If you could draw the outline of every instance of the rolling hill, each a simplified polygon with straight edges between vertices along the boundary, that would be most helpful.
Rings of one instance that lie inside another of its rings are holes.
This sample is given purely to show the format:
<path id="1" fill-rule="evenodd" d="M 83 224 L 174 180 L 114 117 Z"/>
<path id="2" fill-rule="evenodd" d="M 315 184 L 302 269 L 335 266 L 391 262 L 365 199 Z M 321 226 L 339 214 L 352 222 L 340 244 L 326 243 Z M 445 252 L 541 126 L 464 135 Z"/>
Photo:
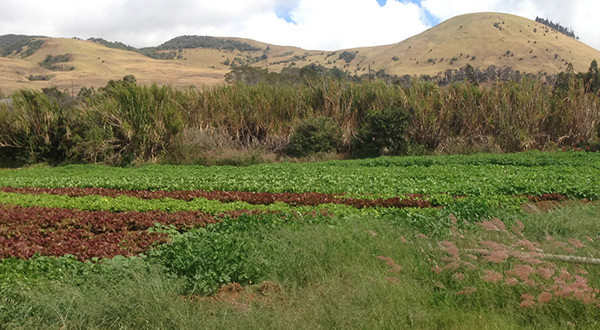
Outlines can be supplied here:
<path id="1" fill-rule="evenodd" d="M 592 59 L 600 59 L 600 51 L 535 21 L 509 14 L 495 13 L 478 13 L 459 16 L 448 20 L 424 32 L 396 44 L 331 51 L 306 50 L 295 47 L 272 45 L 248 39 L 189 36 L 177 37 L 156 47 L 138 49 L 116 42 L 108 42 L 102 39 L 89 40 L 18 36 L 0 36 L 0 91 L 6 94 L 21 88 L 40 88 L 52 86 L 76 92 L 82 86 L 104 86 L 109 79 L 119 79 L 128 74 L 134 74 L 140 83 L 170 84 L 177 87 L 208 85 L 223 82 L 224 76 L 235 65 L 250 65 L 277 71 L 285 67 L 301 67 L 311 64 L 318 64 L 330 68 L 336 67 L 352 74 L 368 73 L 369 68 L 374 71 L 383 70 L 390 74 L 403 75 L 432 75 L 451 69 L 459 69 L 467 64 L 484 69 L 490 66 L 507 67 L 530 73 L 546 72 L 552 74 L 565 70 L 568 63 L 572 63 L 576 71 L 586 71 Z M 11 47 L 16 42 L 20 42 L 19 47 Z"/>

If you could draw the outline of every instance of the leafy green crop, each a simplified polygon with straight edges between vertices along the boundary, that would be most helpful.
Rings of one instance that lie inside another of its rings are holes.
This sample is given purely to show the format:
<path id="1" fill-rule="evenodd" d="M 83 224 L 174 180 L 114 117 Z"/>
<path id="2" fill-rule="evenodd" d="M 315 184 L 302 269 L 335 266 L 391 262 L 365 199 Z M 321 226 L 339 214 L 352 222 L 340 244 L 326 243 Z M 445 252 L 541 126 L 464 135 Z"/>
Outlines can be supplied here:
<path id="1" fill-rule="evenodd" d="M 41 195 L 9 193 L 0 192 L 0 204 L 10 204 L 25 207 L 39 206 L 94 211 L 102 210 L 116 212 L 135 211 L 142 212 L 156 210 L 168 212 L 188 211 L 199 210 L 211 214 L 217 214 L 231 211 L 242 210 L 275 211 L 287 213 L 292 211 L 303 213 L 325 211 L 339 215 L 362 213 L 369 213 L 368 209 L 359 210 L 351 206 L 340 204 L 323 204 L 316 206 L 291 206 L 285 203 L 278 202 L 267 205 L 256 205 L 243 202 L 235 202 L 225 203 L 215 200 L 210 200 L 203 198 L 197 198 L 188 202 L 170 198 L 146 200 L 128 196 L 108 197 L 94 195 L 79 197 L 72 197 L 61 195 L 39 194 Z"/>
<path id="2" fill-rule="evenodd" d="M 382 194 L 386 196 L 397 196 L 407 194 L 447 194 L 457 196 L 479 196 L 559 193 L 572 198 L 586 198 L 592 200 L 600 198 L 600 153 L 552 153 L 530 152 L 529 153 L 496 155 L 485 154 L 468 156 L 386 157 L 373 159 L 296 164 L 266 164 L 244 167 L 218 167 L 151 165 L 134 168 L 119 168 L 91 165 L 72 165 L 63 167 L 7 170 L 0 171 L 0 186 L 25 187 L 98 187 L 140 190 L 208 190 L 275 192 L 304 192 L 311 191 L 327 193 Z"/>
<path id="3" fill-rule="evenodd" d="M 279 226 L 291 218 L 282 219 L 275 215 L 257 217 L 253 216 L 243 216 L 237 219 L 228 220 L 176 236 L 172 242 L 149 252 L 150 260 L 161 264 L 166 271 L 186 279 L 187 285 L 186 292 L 192 294 L 209 294 L 213 293 L 224 284 L 235 282 L 242 284 L 257 282 L 263 274 L 266 265 L 259 256 L 261 237 L 269 232 L 271 228 Z"/>

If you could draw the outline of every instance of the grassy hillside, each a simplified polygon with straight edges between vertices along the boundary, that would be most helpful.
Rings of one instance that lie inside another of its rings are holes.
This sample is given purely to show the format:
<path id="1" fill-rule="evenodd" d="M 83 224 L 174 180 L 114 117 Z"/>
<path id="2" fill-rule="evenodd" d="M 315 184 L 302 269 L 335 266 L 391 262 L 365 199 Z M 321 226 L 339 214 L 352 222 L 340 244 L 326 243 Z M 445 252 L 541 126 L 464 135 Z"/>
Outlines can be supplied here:
<path id="1" fill-rule="evenodd" d="M 541 71 L 554 74 L 565 70 L 568 63 L 573 63 L 575 71 L 586 71 L 592 60 L 600 57 L 599 51 L 575 39 L 566 36 L 540 23 L 518 16 L 500 13 L 478 13 L 458 16 L 448 20 L 420 34 L 398 43 L 384 46 L 356 48 L 333 52 L 307 51 L 290 48 L 273 48 L 265 53 L 270 57 L 266 64 L 259 61 L 256 65 L 275 70 L 294 64 L 300 67 L 313 63 L 331 67 L 335 66 L 351 73 L 365 74 L 370 66 L 373 71 L 383 70 L 391 74 L 402 75 L 406 74 L 415 75 L 427 74 L 433 75 L 448 69 L 459 69 L 467 64 L 484 69 L 492 65 L 499 67 L 511 67 L 522 72 L 536 73 Z M 345 57 L 348 61 L 341 57 L 344 52 L 354 53 L 354 58 Z"/>
<path id="2" fill-rule="evenodd" d="M 224 74 L 229 70 L 221 70 L 182 61 L 168 61 L 152 59 L 136 52 L 106 47 L 98 43 L 74 39 L 46 38 L 42 47 L 34 54 L 23 59 L 0 58 L 0 69 L 3 73 L 0 79 L 0 89 L 5 93 L 9 93 L 23 87 L 40 88 L 51 86 L 55 86 L 59 88 L 77 91 L 81 86 L 102 86 L 112 79 L 118 79 L 128 74 L 134 74 L 137 78 L 138 82 L 148 84 L 154 82 L 181 87 L 193 85 L 212 84 L 222 81 Z M 55 56 L 69 54 L 70 60 L 65 64 L 75 69 L 68 71 L 54 71 L 40 65 L 48 55 Z M 29 81 L 31 76 L 41 76 L 50 77 L 50 80 Z"/>
<path id="3" fill-rule="evenodd" d="M 496 13 L 478 13 L 459 16 L 444 22 L 420 34 L 398 43 L 390 45 L 333 51 L 306 50 L 295 47 L 271 45 L 249 39 L 188 36 L 177 37 L 158 46 L 136 50 L 120 43 L 96 42 L 73 39 L 62 39 L 16 36 L 19 41 L 42 41 L 43 45 L 31 56 L 29 46 L 17 47 L 6 57 L 0 57 L 0 90 L 6 94 L 23 87 L 41 88 L 50 86 L 77 91 L 82 86 L 104 86 L 109 79 L 118 79 L 127 74 L 134 74 L 141 83 L 155 82 L 179 87 L 193 85 L 198 86 L 222 82 L 225 74 L 234 66 L 250 65 L 278 71 L 285 67 L 301 67 L 311 64 L 318 64 L 330 68 L 336 67 L 353 74 L 361 75 L 368 72 L 369 68 L 374 71 L 383 70 L 390 74 L 403 75 L 433 75 L 451 69 L 459 69 L 467 64 L 484 69 L 490 66 L 509 67 L 522 72 L 554 74 L 565 70 L 567 63 L 573 63 L 575 71 L 587 71 L 591 60 L 600 58 L 599 51 L 542 24 L 515 15 Z M 49 56 L 68 55 L 70 61 L 61 64 L 65 71 L 50 70 L 40 65 Z M 1 40 L 14 41 L 15 36 L 3 36 Z M 157 60 L 149 57 L 160 57 L 161 55 L 172 60 Z M 113 43 L 124 47 L 111 47 Z"/>
<path id="4" fill-rule="evenodd" d="M 553 74 L 565 70 L 567 63 L 573 63 L 575 71 L 586 71 L 592 60 L 600 55 L 599 51 L 585 44 L 531 20 L 510 14 L 488 13 L 478 13 L 459 16 L 444 22 L 431 29 L 397 44 L 373 48 L 357 49 L 367 59 L 371 61 L 376 69 L 385 68 L 389 73 L 402 74 L 434 74 L 441 71 L 463 67 L 468 63 L 475 67 L 485 68 L 492 65 L 499 67 L 509 66 L 516 70 L 534 73 L 541 71 Z M 397 60 L 392 60 L 395 55 Z"/>

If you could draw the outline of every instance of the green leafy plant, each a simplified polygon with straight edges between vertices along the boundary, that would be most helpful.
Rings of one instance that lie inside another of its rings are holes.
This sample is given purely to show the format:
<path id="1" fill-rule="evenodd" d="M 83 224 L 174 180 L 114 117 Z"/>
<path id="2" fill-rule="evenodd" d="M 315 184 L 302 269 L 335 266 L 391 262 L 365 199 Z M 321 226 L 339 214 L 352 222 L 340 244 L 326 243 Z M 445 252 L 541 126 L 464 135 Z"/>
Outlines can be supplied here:
<path id="1" fill-rule="evenodd" d="M 406 150 L 408 141 L 407 140 L 406 131 L 413 109 L 398 108 L 387 108 L 379 111 L 371 110 L 367 113 L 364 123 L 359 130 L 354 143 L 354 149 L 357 153 L 369 156 L 374 156 L 386 154 L 394 155 L 403 154 Z"/>
<path id="2" fill-rule="evenodd" d="M 342 137 L 342 133 L 339 125 L 329 118 L 323 117 L 317 117 L 315 118 L 308 118 L 304 120 L 295 128 L 294 132 L 291 136 L 287 149 L 288 154 L 301 157 L 320 152 L 335 152 L 341 144 Z"/>
<path id="3" fill-rule="evenodd" d="M 191 231 L 177 237 L 170 243 L 150 252 L 149 256 L 153 262 L 157 262 L 163 266 L 166 272 L 185 278 L 187 283 L 186 290 L 187 294 L 212 294 L 224 284 L 235 282 L 242 284 L 256 283 L 263 274 L 265 266 L 264 261 L 260 257 L 260 240 L 261 234 L 272 226 L 282 221 L 276 216 L 258 218 L 250 216 L 246 216 L 233 220 L 229 220 L 204 228 Z"/>

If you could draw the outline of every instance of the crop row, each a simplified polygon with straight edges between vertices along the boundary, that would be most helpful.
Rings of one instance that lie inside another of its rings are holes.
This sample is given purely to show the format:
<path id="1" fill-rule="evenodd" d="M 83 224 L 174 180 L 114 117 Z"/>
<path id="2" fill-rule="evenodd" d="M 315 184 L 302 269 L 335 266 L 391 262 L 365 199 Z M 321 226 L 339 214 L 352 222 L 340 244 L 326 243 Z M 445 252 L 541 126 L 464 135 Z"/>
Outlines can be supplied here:
<path id="1" fill-rule="evenodd" d="M 565 196 L 558 194 L 547 194 L 539 196 L 481 196 L 472 198 L 468 197 L 455 197 L 444 195 L 426 196 L 427 200 L 416 200 L 420 205 L 397 206 L 390 207 L 384 204 L 373 207 L 357 208 L 353 206 L 342 204 L 326 203 L 313 206 L 294 206 L 281 202 L 277 202 L 267 205 L 255 204 L 239 201 L 224 203 L 220 201 L 203 198 L 198 198 L 188 201 L 170 198 L 154 199 L 143 199 L 122 195 L 115 197 L 111 197 L 96 195 L 90 195 L 75 197 L 64 195 L 43 193 L 29 194 L 0 192 L 0 204 L 16 205 L 24 207 L 31 207 L 36 206 L 99 211 L 123 212 L 132 211 L 144 212 L 157 210 L 170 213 L 185 211 L 200 211 L 213 215 L 231 212 L 245 211 L 268 212 L 279 212 L 286 213 L 291 212 L 305 214 L 326 212 L 328 214 L 342 215 L 357 214 L 379 214 L 384 209 L 407 209 L 411 210 L 428 208 L 423 205 L 436 205 L 439 209 L 459 202 L 472 199 L 482 202 L 500 206 L 519 205 L 528 200 L 536 201 L 545 200 L 564 200 Z"/>
<path id="2" fill-rule="evenodd" d="M 108 258 L 118 255 L 129 256 L 146 251 L 156 244 L 165 243 L 168 234 L 147 230 L 159 224 L 173 227 L 178 230 L 184 230 L 220 221 L 225 217 L 236 217 L 242 214 L 253 214 L 257 211 L 238 211 L 216 216 L 198 211 L 168 213 L 161 211 L 138 212 L 134 211 L 119 213 L 104 211 L 85 211 L 73 209 L 38 207 L 24 207 L 13 205 L 0 205 L 0 258 L 10 257 L 29 258 L 36 253 L 49 256 L 58 256 L 70 254 L 81 260 L 96 258 Z"/>
<path id="3" fill-rule="evenodd" d="M 316 206 L 292 206 L 279 202 L 267 205 L 255 205 L 244 202 L 235 202 L 225 203 L 215 200 L 210 200 L 203 198 L 198 198 L 188 202 L 169 198 L 150 200 L 126 196 L 109 197 L 94 195 L 78 197 L 71 197 L 64 195 L 40 194 L 24 194 L 0 192 L 0 204 L 8 204 L 29 207 L 37 206 L 76 209 L 91 211 L 101 211 L 122 212 L 133 211 L 144 212 L 156 210 L 170 213 L 184 211 L 200 211 L 214 215 L 242 210 L 265 212 L 295 212 L 304 214 L 324 211 L 332 214 L 343 215 L 359 213 L 367 213 L 373 208 L 367 208 L 360 210 L 351 206 L 340 204 L 323 204 Z"/>
<path id="4" fill-rule="evenodd" d="M 225 191 L 204 191 L 200 190 L 186 191 L 167 191 L 159 190 L 155 191 L 141 190 L 124 190 L 105 188 L 80 188 L 76 187 L 56 188 L 24 187 L 0 187 L 0 191 L 9 193 L 30 194 L 43 194 L 64 195 L 72 197 L 78 197 L 95 195 L 109 197 L 128 196 L 143 199 L 161 199 L 168 198 L 186 201 L 191 201 L 197 198 L 203 198 L 209 200 L 216 200 L 226 203 L 240 201 L 255 205 L 265 205 L 280 202 L 293 206 L 303 205 L 308 206 L 315 206 L 323 204 L 340 204 L 349 205 L 357 208 L 374 207 L 395 207 L 399 208 L 410 207 L 432 207 L 431 201 L 423 199 L 424 195 L 410 195 L 405 198 L 396 197 L 367 199 L 363 198 L 348 198 L 340 194 L 328 194 L 311 192 L 297 193 L 280 193 Z"/>
<path id="5" fill-rule="evenodd" d="M 529 153 L 515 155 L 455 156 L 446 161 L 441 157 L 393 157 L 371 160 L 341 161 L 301 164 L 264 164 L 245 167 L 218 167 L 151 165 L 137 168 L 119 168 L 91 165 L 75 165 L 52 168 L 0 170 L 0 186 L 11 187 L 43 187 L 47 188 L 88 187 L 128 190 L 157 190 L 176 191 L 189 190 L 288 193 L 315 192 L 329 194 L 346 194 L 351 197 L 376 193 L 381 198 L 399 197 L 414 194 L 430 195 L 445 194 L 452 196 L 533 195 L 538 196 L 551 193 L 559 193 L 570 198 L 595 200 L 600 198 L 600 157 L 594 153 L 573 153 L 557 154 L 557 161 L 551 161 L 550 157 L 556 154 Z"/>

